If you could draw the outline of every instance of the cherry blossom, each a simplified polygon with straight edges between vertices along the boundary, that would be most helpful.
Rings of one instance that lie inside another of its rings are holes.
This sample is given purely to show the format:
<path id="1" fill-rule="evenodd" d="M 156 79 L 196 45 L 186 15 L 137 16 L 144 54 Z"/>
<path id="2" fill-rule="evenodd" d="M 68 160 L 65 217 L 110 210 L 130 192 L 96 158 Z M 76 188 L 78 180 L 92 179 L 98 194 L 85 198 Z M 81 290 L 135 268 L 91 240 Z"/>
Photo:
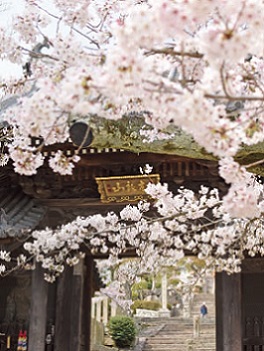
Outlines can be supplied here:
<path id="1" fill-rule="evenodd" d="M 263 184 L 249 171 L 254 164 L 239 164 L 237 156 L 241 149 L 264 141 L 264 117 L 263 113 L 264 91 L 263 28 L 263 0 L 226 1 L 208 0 L 201 2 L 187 0 L 93 1 L 54 0 L 48 5 L 40 0 L 25 1 L 24 9 L 14 17 L 12 26 L 0 25 L 0 58 L 20 65 L 22 73 L 18 77 L 2 78 L 0 86 L 3 99 L 16 96 L 16 103 L 2 112 L 1 119 L 13 128 L 10 133 L 2 132 L 0 164 L 4 166 L 11 157 L 15 171 L 23 175 L 34 175 L 45 162 L 44 146 L 69 141 L 69 129 L 73 120 L 95 116 L 117 121 L 125 114 L 141 113 L 146 121 L 139 134 L 143 143 L 178 137 L 169 130 L 171 126 L 178 128 L 190 135 L 202 148 L 219 162 L 219 174 L 230 187 L 225 195 L 219 194 L 217 190 L 202 187 L 198 193 L 181 188 L 174 195 L 165 184 L 148 184 L 146 191 L 154 200 L 154 204 L 128 205 L 119 214 L 97 215 L 78 219 L 59 228 L 33 232 L 31 241 L 25 243 L 25 250 L 44 266 L 47 280 L 52 281 L 63 271 L 64 264 L 74 265 L 83 257 L 86 244 L 92 252 L 109 255 L 109 261 L 115 264 L 121 254 L 132 248 L 139 257 L 142 270 L 151 270 L 165 262 L 177 262 L 189 250 L 219 271 L 237 272 L 245 249 L 250 255 L 263 254 L 261 233 L 263 210 Z M 53 170 L 63 175 L 71 174 L 74 166 L 79 160 L 78 149 L 73 157 L 58 151 L 45 161 Z M 148 217 L 148 209 L 156 210 L 157 218 Z M 40 140 L 40 145 L 32 147 L 32 138 Z M 150 166 L 146 165 L 140 172 L 150 173 Z M 20 259 L 22 265 L 28 260 Z"/>
<path id="2" fill-rule="evenodd" d="M 234 209 L 229 211 L 233 217 L 225 211 L 226 206 L 225 202 L 229 201 L 228 197 L 221 200 L 216 190 L 202 187 L 198 195 L 187 189 L 179 189 L 179 193 L 175 195 L 168 191 L 166 186 L 150 184 L 147 191 L 155 200 L 154 206 L 159 216 L 155 218 L 145 217 L 147 206 L 132 207 L 129 205 L 121 211 L 119 216 L 110 212 L 107 216 L 96 215 L 85 218 L 79 217 L 74 221 L 54 230 L 48 229 L 32 232 L 32 241 L 24 243 L 24 249 L 29 253 L 29 257 L 35 257 L 37 262 L 41 262 L 43 268 L 47 271 L 45 276 L 48 281 L 52 281 L 63 272 L 65 264 L 74 265 L 84 256 L 87 246 L 94 253 L 109 254 L 109 266 L 117 266 L 120 256 L 133 248 L 138 257 L 136 267 L 127 269 L 143 273 L 157 271 L 159 267 L 166 265 L 176 265 L 184 256 L 186 251 L 191 252 L 206 262 L 211 269 L 232 271 L 232 262 L 234 263 L 233 271 L 238 271 L 244 251 L 263 254 L 261 230 L 258 230 L 259 242 L 250 239 L 261 221 L 253 192 L 250 197 L 245 189 L 245 198 L 248 210 L 243 220 L 235 217 L 236 213 Z M 165 210 L 161 203 L 167 204 L 167 198 L 170 204 L 169 210 Z M 131 278 L 136 279 L 136 273 L 131 274 Z M 237 203 L 237 212 L 242 211 Z M 163 188 L 163 198 L 159 197 Z M 244 234 L 246 229 L 249 233 Z"/>
<path id="3" fill-rule="evenodd" d="M 55 171 L 53 172 L 57 172 L 63 175 L 72 174 L 72 170 L 74 167 L 74 163 L 78 162 L 80 159 L 80 157 L 76 155 L 74 155 L 71 159 L 66 157 L 62 152 L 61 150 L 58 150 L 54 156 L 49 159 L 49 163 L 50 167 Z"/>

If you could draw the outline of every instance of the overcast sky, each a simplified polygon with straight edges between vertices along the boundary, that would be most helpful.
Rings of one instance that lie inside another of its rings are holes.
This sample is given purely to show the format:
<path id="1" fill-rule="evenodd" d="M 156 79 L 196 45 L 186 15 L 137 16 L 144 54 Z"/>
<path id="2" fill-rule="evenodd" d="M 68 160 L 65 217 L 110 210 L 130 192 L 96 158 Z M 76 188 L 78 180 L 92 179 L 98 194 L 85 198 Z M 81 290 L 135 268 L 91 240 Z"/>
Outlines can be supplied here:
<path id="1" fill-rule="evenodd" d="M 0 23 L 1 27 L 6 26 L 7 28 L 12 25 L 12 18 L 13 14 L 20 13 L 23 8 L 23 0 L 0 0 Z M 16 65 L 10 63 L 5 61 L 0 60 L 0 81 L 4 78 L 6 78 L 11 75 L 16 76 L 22 72 L 22 69 Z"/>
<path id="2" fill-rule="evenodd" d="M 12 18 L 12 14 L 17 13 L 19 13 L 23 7 L 23 0 L 0 0 L 0 16 L 1 26 L 6 23 Z"/>

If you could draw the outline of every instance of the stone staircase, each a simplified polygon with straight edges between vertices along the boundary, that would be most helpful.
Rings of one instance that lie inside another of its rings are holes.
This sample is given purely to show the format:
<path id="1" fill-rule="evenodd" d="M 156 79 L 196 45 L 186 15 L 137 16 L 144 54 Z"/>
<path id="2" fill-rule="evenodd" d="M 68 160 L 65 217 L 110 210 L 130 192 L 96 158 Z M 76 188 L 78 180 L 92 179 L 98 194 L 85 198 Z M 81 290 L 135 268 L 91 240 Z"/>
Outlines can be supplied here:
<path id="1" fill-rule="evenodd" d="M 216 351 L 215 338 L 215 319 L 214 296 L 209 294 L 198 294 L 194 299 L 192 309 L 192 317 L 183 319 L 179 317 L 163 318 L 158 318 L 145 320 L 144 323 L 151 325 L 160 327 L 150 335 L 152 336 L 147 336 L 144 346 L 143 351 Z M 209 313 L 205 318 L 200 318 L 200 330 L 194 333 L 194 320 L 196 316 L 199 317 L 200 306 L 204 300 L 207 304 Z"/>
<path id="2" fill-rule="evenodd" d="M 208 309 L 208 318 L 211 319 L 215 319 L 215 298 L 213 294 L 204 293 L 200 293 L 195 295 L 193 301 L 191 310 L 191 314 L 192 316 L 199 315 L 200 313 L 200 306 L 201 306 L 203 302 L 205 302 Z"/>

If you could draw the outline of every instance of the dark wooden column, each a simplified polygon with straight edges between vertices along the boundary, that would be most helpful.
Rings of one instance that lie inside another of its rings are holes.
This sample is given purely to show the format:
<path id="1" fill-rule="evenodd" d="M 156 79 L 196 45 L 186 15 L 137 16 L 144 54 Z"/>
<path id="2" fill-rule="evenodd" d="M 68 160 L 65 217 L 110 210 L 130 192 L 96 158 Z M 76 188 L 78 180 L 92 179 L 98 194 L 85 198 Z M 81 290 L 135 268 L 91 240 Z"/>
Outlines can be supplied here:
<path id="1" fill-rule="evenodd" d="M 83 305 L 83 310 L 82 321 L 84 349 L 87 351 L 90 351 L 91 331 L 91 301 L 93 294 L 93 282 L 94 264 L 93 259 L 90 255 L 85 258 L 85 279 L 84 284 Z"/>
<path id="2" fill-rule="evenodd" d="M 45 349 L 46 323 L 47 315 L 48 285 L 48 284 L 44 279 L 43 275 L 43 271 L 40 264 L 36 264 L 36 268 L 32 272 L 32 287 L 31 298 L 30 317 L 29 332 L 28 351 L 44 351 Z"/>
<path id="3" fill-rule="evenodd" d="M 70 339 L 70 332 L 71 324 L 73 325 L 75 321 L 71 321 L 71 299 L 72 277 L 72 268 L 66 266 L 64 271 L 62 275 L 58 280 L 57 292 L 56 303 L 56 315 L 55 326 L 54 347 L 55 351 L 59 351 L 63 350 L 65 351 L 69 351 Z"/>
<path id="4" fill-rule="evenodd" d="M 74 267 L 74 268 L 66 266 L 63 275 L 59 278 L 57 290 L 55 332 L 55 338 L 54 343 L 55 347 L 55 351 L 80 351 L 82 342 L 82 312 L 83 290 L 83 263 L 81 263 Z"/>
<path id="5" fill-rule="evenodd" d="M 242 329 L 241 306 L 241 274 L 235 274 L 229 275 L 223 272 L 224 273 L 217 273 L 216 277 L 216 339 L 217 351 L 242 351 Z"/>
<path id="6" fill-rule="evenodd" d="M 80 351 L 82 347 L 82 321 L 83 297 L 84 269 L 84 263 L 82 260 L 78 265 L 74 266 L 73 271 L 71 293 L 71 317 L 70 326 L 71 324 L 70 333 L 70 351 Z"/>

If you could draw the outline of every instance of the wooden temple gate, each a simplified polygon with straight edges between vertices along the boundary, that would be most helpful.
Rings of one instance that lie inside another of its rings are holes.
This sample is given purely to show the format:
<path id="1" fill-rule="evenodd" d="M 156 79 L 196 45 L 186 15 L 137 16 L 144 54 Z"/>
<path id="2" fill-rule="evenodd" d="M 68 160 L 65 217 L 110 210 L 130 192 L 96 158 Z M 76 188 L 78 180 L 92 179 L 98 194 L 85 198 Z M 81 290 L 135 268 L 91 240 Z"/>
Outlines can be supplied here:
<path id="1" fill-rule="evenodd" d="M 245 351 L 264 351 L 264 258 L 249 258 L 244 260 L 242 267 L 242 272 L 238 274 L 229 275 L 225 273 L 220 273 L 216 274 L 216 314 L 217 318 L 216 323 L 217 351 L 223 350 L 228 351 L 240 350 Z"/>
<path id="2" fill-rule="evenodd" d="M 154 167 L 154 173 L 159 174 L 161 181 L 168 183 L 170 191 L 176 192 L 179 186 L 185 186 L 195 191 L 202 185 L 220 188 L 224 193 L 227 187 L 218 175 L 216 162 L 189 159 L 172 155 L 164 155 L 143 153 L 136 154 L 114 149 L 97 150 L 88 148 L 81 150 L 82 157 L 71 176 L 60 176 L 54 173 L 45 164 L 35 176 L 28 177 L 15 174 L 12 167 L 3 169 L 0 178 L 0 190 L 2 194 L 0 205 L 7 217 L 7 225 L 0 228 L 0 237 L 3 248 L 16 247 L 20 232 L 23 228 L 32 229 L 40 229 L 47 226 L 54 227 L 72 220 L 78 215 L 85 216 L 122 208 L 126 202 L 116 202 L 102 203 L 95 178 L 102 177 L 139 175 L 139 167 L 149 163 Z M 37 265 L 30 278 L 30 293 L 26 292 L 26 295 L 30 294 L 30 308 L 23 327 L 13 314 L 11 321 L 17 327 L 16 334 L 20 327 L 28 329 L 28 351 L 90 351 L 90 330 L 91 298 L 99 283 L 95 283 L 96 272 L 94 266 L 94 257 L 88 253 L 83 263 L 73 268 L 68 267 L 55 284 L 50 285 L 44 281 L 42 269 Z M 261 286 L 263 272 L 244 271 L 240 274 L 229 275 L 222 273 L 216 274 L 217 351 L 247 351 L 264 350 L 263 336 L 264 300 L 264 282 Z M 0 306 L 0 327 L 9 321 L 6 317 L 8 296 L 12 291 L 11 287 L 3 296 Z M 58 146 L 68 155 L 74 154 L 75 149 L 72 144 Z M 5 340 L 0 351 L 6 351 L 6 339 L 8 331 L 0 329 L 0 338 L 3 333 Z M 16 350 L 14 341 L 10 350 Z M 52 153 L 53 149 L 47 149 L 46 154 Z M 244 263 L 243 270 L 248 266 Z M 255 304 L 251 303 L 251 296 Z M 251 268 L 255 266 L 251 262 Z"/>

